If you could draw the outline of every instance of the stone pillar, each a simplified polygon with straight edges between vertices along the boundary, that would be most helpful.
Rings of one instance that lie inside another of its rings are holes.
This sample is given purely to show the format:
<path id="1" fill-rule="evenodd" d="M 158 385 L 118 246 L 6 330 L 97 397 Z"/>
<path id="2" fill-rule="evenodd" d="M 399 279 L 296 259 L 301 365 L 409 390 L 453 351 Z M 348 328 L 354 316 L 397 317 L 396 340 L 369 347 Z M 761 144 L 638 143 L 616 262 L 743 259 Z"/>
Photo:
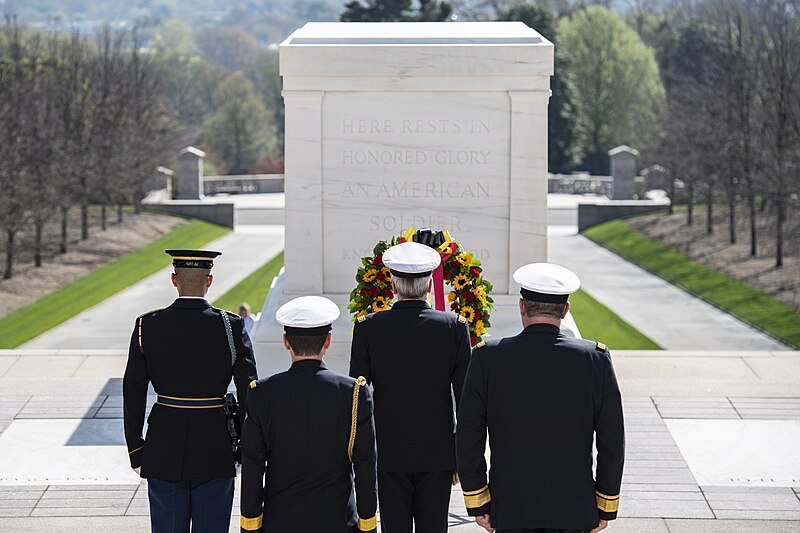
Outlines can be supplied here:
<path id="1" fill-rule="evenodd" d="M 286 230 L 284 294 L 349 295 L 361 257 L 371 254 L 376 242 L 402 234 L 408 227 L 447 230 L 483 264 L 485 275 L 494 285 L 495 295 L 518 292 L 510 277 L 521 264 L 547 260 L 547 109 L 553 65 L 554 45 L 521 22 L 463 23 L 308 23 L 280 45 L 280 67 L 286 111 L 285 160 Z"/>
<path id="2" fill-rule="evenodd" d="M 611 173 L 613 180 L 613 194 L 612 199 L 617 200 L 622 200 L 633 199 L 636 188 L 634 180 L 637 174 L 637 160 L 640 155 L 638 151 L 628 146 L 622 145 L 613 149 L 608 152 L 611 164 Z"/>
<path id="3" fill-rule="evenodd" d="M 200 199 L 202 192 L 203 164 L 204 152 L 194 147 L 190 146 L 183 149 L 179 152 L 178 161 L 177 179 L 175 184 L 174 193 L 174 199 Z"/>

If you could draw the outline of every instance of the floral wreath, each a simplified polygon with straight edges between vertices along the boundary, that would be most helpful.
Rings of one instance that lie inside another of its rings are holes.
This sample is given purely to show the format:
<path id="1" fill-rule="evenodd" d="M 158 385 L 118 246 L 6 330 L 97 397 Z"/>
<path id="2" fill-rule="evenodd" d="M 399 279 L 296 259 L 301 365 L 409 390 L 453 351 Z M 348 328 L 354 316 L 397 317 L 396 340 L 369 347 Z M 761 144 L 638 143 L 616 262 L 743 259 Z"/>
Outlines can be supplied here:
<path id="1" fill-rule="evenodd" d="M 448 231 L 436 234 L 445 239 L 442 243 L 434 247 L 441 257 L 442 280 L 452 289 L 446 296 L 450 309 L 465 319 L 469 325 L 470 339 L 473 346 L 482 339 L 490 326 L 490 311 L 494 306 L 490 294 L 494 286 L 482 276 L 481 262 L 474 258 L 473 254 L 464 251 L 460 244 L 452 239 Z M 382 256 L 387 249 L 399 243 L 416 240 L 424 231 L 430 234 L 430 230 L 423 230 L 419 232 L 413 228 L 409 228 L 404 234 L 398 237 L 392 237 L 389 241 L 381 240 L 374 246 L 373 255 L 361 258 L 361 262 L 356 275 L 357 286 L 351 292 L 348 308 L 353 315 L 353 321 L 371 312 L 381 312 L 390 309 L 394 301 L 394 295 L 391 285 L 391 270 L 383 264 Z M 443 293 L 443 286 L 437 289 Z"/>

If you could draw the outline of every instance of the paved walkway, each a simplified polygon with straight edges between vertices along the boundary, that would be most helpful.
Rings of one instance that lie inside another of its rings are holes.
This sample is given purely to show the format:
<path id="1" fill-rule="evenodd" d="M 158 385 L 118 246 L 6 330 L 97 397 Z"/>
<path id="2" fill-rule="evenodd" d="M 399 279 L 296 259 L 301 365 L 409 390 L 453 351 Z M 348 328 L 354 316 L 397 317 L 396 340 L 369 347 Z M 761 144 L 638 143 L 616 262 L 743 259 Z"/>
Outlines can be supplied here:
<path id="1" fill-rule="evenodd" d="M 95 348 L 127 348 L 135 318 L 141 313 L 169 305 L 177 295 L 172 286 L 169 278 L 172 268 L 168 267 L 74 317 L 55 328 L 26 343 L 22 348 L 41 349 Z M 284 226 L 238 226 L 236 230 L 209 244 L 205 247 L 223 252 L 213 268 L 214 280 L 208 296 L 210 302 L 222 295 L 282 250 L 284 245 Z"/>
<path id="2" fill-rule="evenodd" d="M 662 347 L 671 350 L 781 350 L 789 347 L 685 291 L 629 262 L 576 232 L 577 227 L 569 225 L 551 225 L 549 229 L 549 260 L 573 270 L 581 280 L 581 286 L 589 294 Z M 559 208 L 557 220 L 569 220 L 568 210 Z"/>

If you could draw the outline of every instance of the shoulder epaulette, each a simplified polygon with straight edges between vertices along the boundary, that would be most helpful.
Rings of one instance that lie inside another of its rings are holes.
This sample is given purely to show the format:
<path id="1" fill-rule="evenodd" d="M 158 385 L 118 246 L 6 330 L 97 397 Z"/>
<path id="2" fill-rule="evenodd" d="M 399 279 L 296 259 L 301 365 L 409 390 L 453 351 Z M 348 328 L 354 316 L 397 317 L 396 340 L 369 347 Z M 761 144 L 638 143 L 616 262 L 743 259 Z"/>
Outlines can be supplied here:
<path id="1" fill-rule="evenodd" d="M 357 318 L 357 322 L 362 323 L 367 320 L 367 315 L 362 315 Z"/>
<path id="2" fill-rule="evenodd" d="M 596 342 L 596 348 L 601 351 L 605 351 L 607 350 L 607 346 L 604 344 L 600 342 Z"/>
<path id="3" fill-rule="evenodd" d="M 483 340 L 482 340 L 476 344 L 475 347 L 476 348 L 481 348 L 485 346 L 486 346 L 486 342 Z"/>
<path id="4" fill-rule="evenodd" d="M 241 316 L 231 311 L 225 310 L 224 310 L 229 317 L 240 318 L 241 318 Z M 218 312 L 223 310 L 224 309 L 213 307 L 212 305 L 212 310 L 218 311 Z"/>
<path id="5" fill-rule="evenodd" d="M 164 308 L 158 308 L 146 312 L 140 315 L 136 318 L 142 318 L 146 316 L 157 312 L 166 309 Z"/>
<path id="6" fill-rule="evenodd" d="M 462 315 L 458 315 L 458 322 L 462 324 L 466 324 L 467 323 L 467 319 L 463 316 Z"/>

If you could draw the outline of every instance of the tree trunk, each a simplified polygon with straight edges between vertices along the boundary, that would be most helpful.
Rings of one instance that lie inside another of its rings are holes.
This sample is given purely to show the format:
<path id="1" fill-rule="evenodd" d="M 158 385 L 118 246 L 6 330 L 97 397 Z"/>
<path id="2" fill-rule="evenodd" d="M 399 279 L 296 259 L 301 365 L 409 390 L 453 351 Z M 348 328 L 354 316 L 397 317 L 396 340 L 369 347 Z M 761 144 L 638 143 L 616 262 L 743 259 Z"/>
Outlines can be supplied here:
<path id="1" fill-rule="evenodd" d="M 68 228 L 68 220 L 69 208 L 65 207 L 60 208 L 62 212 L 61 225 L 61 233 L 60 240 L 59 253 L 63 254 L 67 252 Z"/>
<path id="2" fill-rule="evenodd" d="M 689 184 L 687 192 L 688 196 L 687 225 L 691 226 L 693 223 L 693 214 L 694 192 L 693 184 Z"/>
<path id="3" fill-rule="evenodd" d="M 783 230 L 784 230 L 783 225 L 785 217 L 785 202 L 782 196 L 776 199 L 777 215 L 776 238 L 776 268 L 781 268 L 783 265 L 783 243 L 784 239 Z"/>
<path id="4" fill-rule="evenodd" d="M 42 263 L 42 229 L 43 223 L 38 220 L 35 224 L 34 249 L 34 264 L 36 268 L 41 267 Z"/>
<path id="5" fill-rule="evenodd" d="M 714 230 L 713 223 L 713 194 L 709 186 L 709 190 L 707 194 L 707 234 L 712 234 Z"/>
<path id="6" fill-rule="evenodd" d="M 122 224 L 123 222 L 123 208 L 122 204 L 118 204 L 117 207 L 117 223 Z"/>
<path id="7" fill-rule="evenodd" d="M 675 181 L 674 177 L 672 177 L 670 185 L 669 195 L 670 201 L 668 208 L 668 214 L 671 215 L 674 213 L 675 191 Z"/>
<path id="8" fill-rule="evenodd" d="M 748 206 L 750 217 L 750 254 L 753 258 L 757 256 L 757 233 L 756 204 L 754 195 L 750 192 L 748 195 Z"/>
<path id="9" fill-rule="evenodd" d="M 88 223 L 88 204 L 81 204 L 81 240 L 87 240 L 89 236 Z"/>
<path id="10" fill-rule="evenodd" d="M 7 229 L 6 256 L 6 265 L 3 277 L 5 279 L 10 279 L 13 274 L 14 243 L 14 239 L 15 235 L 11 229 Z"/>
<path id="11" fill-rule="evenodd" d="M 107 213 L 106 204 L 102 202 L 101 207 L 101 230 L 106 232 L 107 228 Z"/>
<path id="12" fill-rule="evenodd" d="M 736 204 L 735 193 L 731 190 L 728 197 L 729 209 L 729 240 L 730 244 L 736 244 L 737 240 L 736 235 Z"/>

